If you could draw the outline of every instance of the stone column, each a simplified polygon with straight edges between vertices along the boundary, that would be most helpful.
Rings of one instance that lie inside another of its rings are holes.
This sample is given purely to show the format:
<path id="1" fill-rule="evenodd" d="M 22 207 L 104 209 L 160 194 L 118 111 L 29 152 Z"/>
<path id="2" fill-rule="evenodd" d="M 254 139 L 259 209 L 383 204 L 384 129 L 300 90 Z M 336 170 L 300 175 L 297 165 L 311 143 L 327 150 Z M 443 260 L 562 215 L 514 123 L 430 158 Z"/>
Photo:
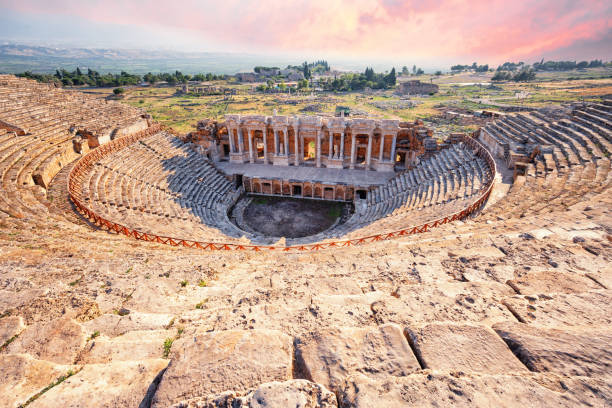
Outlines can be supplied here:
<path id="1" fill-rule="evenodd" d="M 233 130 L 228 128 L 228 137 L 230 149 L 230 153 L 235 153 L 234 140 L 233 141 L 234 136 L 233 134 Z"/>
<path id="2" fill-rule="evenodd" d="M 396 147 L 397 137 L 397 133 L 393 135 L 392 141 L 391 152 L 390 161 L 395 164 L 396 158 Z"/>
<path id="3" fill-rule="evenodd" d="M 273 130 L 274 134 L 274 151 L 275 155 L 279 155 L 279 142 L 278 131 L 275 129 Z"/>
<path id="4" fill-rule="evenodd" d="M 366 170 L 370 170 L 370 168 L 372 152 L 373 132 L 370 132 L 368 136 L 368 142 L 366 156 Z"/>
<path id="5" fill-rule="evenodd" d="M 316 166 L 317 168 L 321 167 L 321 139 L 322 137 L 321 132 L 322 134 L 321 129 L 317 130 L 316 141 Z"/>
<path id="6" fill-rule="evenodd" d="M 329 135 L 329 146 L 328 159 L 331 160 L 332 160 L 333 156 L 333 142 L 334 136 L 333 132 L 330 132 Z"/>
<path id="7" fill-rule="evenodd" d="M 283 131 L 284 133 L 283 137 L 284 141 L 284 153 L 288 158 L 289 154 L 289 150 L 288 135 L 288 131 L 286 127 Z"/>
<path id="8" fill-rule="evenodd" d="M 344 150 L 345 138 L 345 134 L 343 131 L 341 134 L 340 150 L 339 154 L 339 158 L 343 160 L 344 158 Z"/>
<path id="9" fill-rule="evenodd" d="M 299 166 L 299 153 L 300 149 L 299 142 L 299 131 L 297 126 L 295 126 L 294 129 L 295 149 L 295 166 Z"/>
<path id="10" fill-rule="evenodd" d="M 384 147 L 385 134 L 383 133 L 382 132 L 380 139 L 380 143 L 379 158 L 379 162 L 381 162 L 383 161 Z"/>
<path id="11" fill-rule="evenodd" d="M 267 133 L 265 127 L 262 131 L 264 148 L 264 164 L 268 164 L 268 157 L 267 152 L 268 154 L 267 139 Z"/>
<path id="12" fill-rule="evenodd" d="M 249 147 L 249 159 L 250 163 L 254 163 L 255 162 L 253 148 L 253 143 L 254 131 L 250 129 L 247 129 L 247 135 Z"/>
<path id="13" fill-rule="evenodd" d="M 355 168 L 356 156 L 356 137 L 355 133 L 352 133 L 351 155 L 350 160 L 350 169 L 354 169 Z"/>
<path id="14" fill-rule="evenodd" d="M 238 145 L 239 153 L 241 153 L 241 155 L 244 151 L 244 146 L 243 133 L 241 128 L 239 128 L 237 129 L 238 135 Z"/>

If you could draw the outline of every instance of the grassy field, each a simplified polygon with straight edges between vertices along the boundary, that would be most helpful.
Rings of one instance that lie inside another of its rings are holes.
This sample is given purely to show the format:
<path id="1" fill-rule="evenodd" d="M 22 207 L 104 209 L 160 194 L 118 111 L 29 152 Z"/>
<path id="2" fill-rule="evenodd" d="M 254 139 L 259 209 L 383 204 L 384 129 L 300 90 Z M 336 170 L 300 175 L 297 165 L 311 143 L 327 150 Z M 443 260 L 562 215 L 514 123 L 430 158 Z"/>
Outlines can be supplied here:
<path id="1" fill-rule="evenodd" d="M 425 75 L 415 78 L 425 82 L 432 82 L 440 85 L 440 92 L 433 96 L 401 97 L 389 90 L 383 91 L 339 93 L 265 94 L 252 92 L 253 85 L 238 85 L 218 81 L 213 85 L 237 88 L 238 94 L 230 96 L 199 96 L 177 95 L 177 86 L 132 87 L 126 89 L 124 103 L 143 108 L 157 120 L 174 128 L 180 132 L 192 131 L 198 120 L 206 118 L 222 119 L 224 114 L 236 113 L 243 114 L 271 114 L 275 108 L 279 114 L 287 115 L 300 114 L 322 114 L 333 115 L 337 105 L 348 106 L 356 114 L 379 118 L 389 118 L 405 120 L 427 119 L 440 113 L 437 108 L 443 106 L 472 110 L 487 109 L 497 109 L 508 105 L 538 108 L 550 105 L 557 105 L 573 101 L 595 101 L 606 95 L 612 95 L 612 70 L 595 69 L 579 72 L 539 73 L 536 81 L 525 83 L 508 82 L 491 84 L 490 80 L 492 73 L 469 73 L 437 76 Z M 456 126 L 449 124 L 448 131 L 471 131 L 475 126 Z M 94 89 L 85 91 L 105 96 L 111 94 L 113 89 Z"/>

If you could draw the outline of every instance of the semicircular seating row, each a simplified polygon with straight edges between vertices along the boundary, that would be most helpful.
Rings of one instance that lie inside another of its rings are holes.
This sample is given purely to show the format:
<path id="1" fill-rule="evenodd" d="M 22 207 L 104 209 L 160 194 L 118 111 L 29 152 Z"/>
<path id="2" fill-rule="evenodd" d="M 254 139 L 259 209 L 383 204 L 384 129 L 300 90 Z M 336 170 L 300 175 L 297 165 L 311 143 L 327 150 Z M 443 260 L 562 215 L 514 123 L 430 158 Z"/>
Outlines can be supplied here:
<path id="1" fill-rule="evenodd" d="M 228 218 L 228 211 L 241 192 L 201 154 L 197 153 L 191 144 L 185 143 L 171 134 L 162 131 L 130 145 L 96 162 L 83 183 L 83 198 L 92 210 L 105 218 L 137 230 L 163 236 L 208 242 L 235 242 L 235 238 L 245 237 L 255 243 L 272 243 L 271 239 L 238 228 Z M 490 178 L 488 166 L 463 144 L 457 144 L 430 157 L 413 170 L 395 177 L 385 184 L 372 191 L 365 208 L 355 214 L 345 223 L 311 237 L 286 240 L 291 245 L 342 237 L 351 231 L 355 234 L 370 233 L 371 229 L 407 227 L 406 220 L 426 222 L 440 217 L 440 213 L 451 213 L 462 209 Z M 386 222 L 375 222 L 384 218 Z"/>
<path id="2" fill-rule="evenodd" d="M 551 117 L 536 111 L 523 114 L 509 115 L 486 126 L 483 130 L 499 144 L 507 146 L 518 146 L 530 143 L 548 147 L 535 156 L 533 162 L 528 164 L 526 175 L 517 177 L 506 197 L 490 207 L 482 216 L 484 220 L 505 219 L 520 217 L 530 214 L 544 214 L 566 209 L 573 205 L 603 192 L 607 192 L 612 180 L 610 157 L 612 153 L 612 101 L 605 99 L 602 103 L 578 105 L 568 114 Z M 503 159 L 508 160 L 509 149 L 505 150 Z"/>
<path id="3" fill-rule="evenodd" d="M 51 204 L 46 195 L 46 190 L 35 183 L 37 177 L 44 175 L 48 181 L 64 166 L 80 157 L 74 150 L 70 128 L 75 125 L 81 126 L 90 130 L 99 130 L 124 127 L 142 119 L 142 110 L 115 102 L 108 102 L 80 92 L 64 90 L 47 84 L 41 84 L 35 81 L 10 75 L 0 75 L 0 216 L 10 216 L 16 218 L 28 218 L 46 222 L 50 217 L 54 221 L 70 221 L 62 213 L 50 210 Z"/>

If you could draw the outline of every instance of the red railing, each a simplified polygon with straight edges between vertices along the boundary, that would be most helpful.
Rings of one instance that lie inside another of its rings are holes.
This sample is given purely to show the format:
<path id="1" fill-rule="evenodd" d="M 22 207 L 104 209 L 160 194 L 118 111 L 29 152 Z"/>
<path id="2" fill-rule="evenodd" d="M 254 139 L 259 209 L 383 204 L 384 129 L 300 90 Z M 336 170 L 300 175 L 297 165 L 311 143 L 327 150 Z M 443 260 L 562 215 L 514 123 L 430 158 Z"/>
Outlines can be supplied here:
<path id="1" fill-rule="evenodd" d="M 205 250 L 296 251 L 310 251 L 334 248 L 347 247 L 386 240 L 426 232 L 431 229 L 467 217 L 479 209 L 487 200 L 493 187 L 496 165 L 494 159 L 485 147 L 472 137 L 465 136 L 463 142 L 471 148 L 476 154 L 487 162 L 490 171 L 489 180 L 484 189 L 484 193 L 463 210 L 433 221 L 416 226 L 411 226 L 398 230 L 352 239 L 284 247 L 263 245 L 247 245 L 236 243 L 205 242 L 167 237 L 136 230 L 104 218 L 84 205 L 81 198 L 83 177 L 93 165 L 97 161 L 141 139 L 163 130 L 170 131 L 162 125 L 155 124 L 147 129 L 112 141 L 97 148 L 90 152 L 77 162 L 71 171 L 68 178 L 68 189 L 70 198 L 79 211 L 94 224 L 105 227 L 109 230 L 139 240 L 158 243 L 179 247 L 195 248 Z"/>

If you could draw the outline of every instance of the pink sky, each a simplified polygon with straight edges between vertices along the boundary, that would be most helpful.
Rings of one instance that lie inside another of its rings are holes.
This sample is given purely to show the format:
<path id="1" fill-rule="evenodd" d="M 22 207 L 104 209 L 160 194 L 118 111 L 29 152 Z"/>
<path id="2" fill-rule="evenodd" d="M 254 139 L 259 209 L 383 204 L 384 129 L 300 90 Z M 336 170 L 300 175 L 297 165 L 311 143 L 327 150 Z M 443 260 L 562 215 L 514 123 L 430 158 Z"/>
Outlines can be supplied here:
<path id="1" fill-rule="evenodd" d="M 588 46 L 595 57 L 609 59 L 612 55 L 611 35 L 612 0 L 541 0 L 535 1 L 513 0 L 406 0 L 297 0 L 200 0 L 151 1 L 105 0 L 0 0 L 0 11 L 4 9 L 19 12 L 21 16 L 73 17 L 105 25 L 127 25 L 188 43 L 202 51 L 210 51 L 301 53 L 351 57 L 407 58 L 425 60 L 453 60 L 466 63 L 474 60 L 498 63 L 508 60 L 528 60 L 548 55 L 576 59 L 571 54 Z"/>

